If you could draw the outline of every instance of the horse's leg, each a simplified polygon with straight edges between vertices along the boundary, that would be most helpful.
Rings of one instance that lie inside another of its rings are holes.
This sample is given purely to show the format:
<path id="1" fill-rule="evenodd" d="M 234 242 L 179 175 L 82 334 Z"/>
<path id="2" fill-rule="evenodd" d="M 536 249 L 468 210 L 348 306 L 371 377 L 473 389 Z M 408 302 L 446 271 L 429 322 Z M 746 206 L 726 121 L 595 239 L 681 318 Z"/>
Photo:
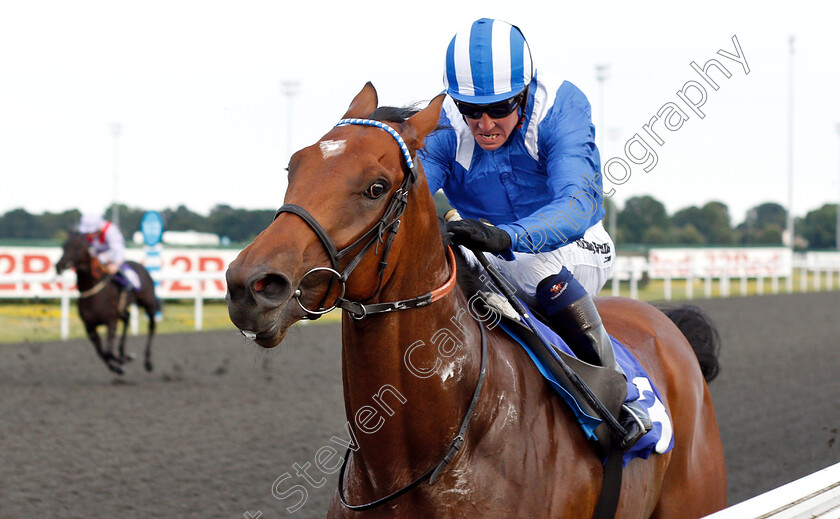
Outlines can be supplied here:
<path id="1" fill-rule="evenodd" d="M 95 325 L 86 323 L 85 325 L 88 336 L 93 343 L 97 354 L 100 358 L 112 372 L 122 375 L 123 371 L 119 366 L 113 363 L 114 359 L 112 354 L 103 350 L 101 339 L 98 333 Z"/>
<path id="2" fill-rule="evenodd" d="M 114 354 L 114 344 L 116 337 L 117 326 L 117 322 L 118 321 L 114 320 L 107 323 L 106 341 L 106 345 L 105 352 L 106 356 L 114 362 L 121 364 L 122 362 L 118 356 Z"/>
<path id="3" fill-rule="evenodd" d="M 153 369 L 153 365 L 151 359 L 151 344 L 156 328 L 155 314 L 157 310 L 155 299 L 152 297 L 152 303 L 144 302 L 143 306 L 148 317 L 149 326 L 145 351 L 145 359 L 144 366 L 147 372 L 151 372 Z"/>
<path id="4" fill-rule="evenodd" d="M 124 364 L 125 362 L 133 360 L 133 356 L 130 355 L 126 358 L 125 349 L 125 344 L 129 320 L 129 313 L 126 312 L 123 316 L 120 317 L 120 321 L 122 321 L 123 326 L 119 344 L 118 348 L 119 350 L 119 357 L 118 359 L 121 364 Z M 115 323 L 115 327 L 117 326 Z"/>

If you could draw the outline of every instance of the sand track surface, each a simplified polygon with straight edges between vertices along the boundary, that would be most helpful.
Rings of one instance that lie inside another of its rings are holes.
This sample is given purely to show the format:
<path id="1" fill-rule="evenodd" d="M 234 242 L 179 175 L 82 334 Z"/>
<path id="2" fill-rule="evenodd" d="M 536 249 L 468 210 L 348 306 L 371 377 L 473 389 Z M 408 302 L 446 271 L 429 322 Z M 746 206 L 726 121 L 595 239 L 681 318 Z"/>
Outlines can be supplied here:
<path id="1" fill-rule="evenodd" d="M 266 352 L 247 342 L 234 331 L 163 336 L 156 339 L 153 374 L 144 372 L 140 358 L 128 366 L 124 377 L 110 375 L 87 341 L 0 345 L 0 518 L 234 518 L 323 517 L 337 481 L 337 474 L 326 476 L 311 468 L 317 488 L 295 476 L 295 466 L 312 463 L 316 452 L 335 436 L 346 437 L 340 371 L 339 325 L 298 325 L 276 351 Z M 840 425 L 840 294 L 823 293 L 696 301 L 718 325 L 723 341 L 721 376 L 710 385 L 726 451 L 731 504 L 740 501 L 840 461 L 840 446 L 836 442 Z M 307 499 L 294 514 L 287 511 L 304 498 L 298 491 L 281 500 L 271 494 L 275 481 L 288 473 L 292 476 L 277 487 L 282 492 L 301 482 Z M 140 355 L 143 337 L 129 338 L 129 350 Z"/>

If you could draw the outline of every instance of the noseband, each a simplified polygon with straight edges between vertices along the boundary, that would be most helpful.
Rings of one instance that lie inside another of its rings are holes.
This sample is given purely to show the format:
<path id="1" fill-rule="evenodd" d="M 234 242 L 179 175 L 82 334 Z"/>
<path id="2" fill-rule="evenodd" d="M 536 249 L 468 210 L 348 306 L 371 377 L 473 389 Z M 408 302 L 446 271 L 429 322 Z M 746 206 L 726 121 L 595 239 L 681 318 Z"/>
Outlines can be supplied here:
<path id="1" fill-rule="evenodd" d="M 346 281 L 371 247 L 377 246 L 374 253 L 378 253 L 378 246 L 384 243 L 383 255 L 379 265 L 379 277 L 377 289 L 366 301 L 376 296 L 380 291 L 389 253 L 400 225 L 400 219 L 405 211 L 410 190 L 417 179 L 418 163 L 411 157 L 408 147 L 398 132 L 386 124 L 375 120 L 350 118 L 341 120 L 334 126 L 357 125 L 376 127 L 389 133 L 399 146 L 405 161 L 407 171 L 402 182 L 392 197 L 384 214 L 373 227 L 351 244 L 339 251 L 326 231 L 307 210 L 297 204 L 285 204 L 277 210 L 274 219 L 283 213 L 292 213 L 301 218 L 313 231 L 321 242 L 329 257 L 331 267 L 316 267 L 309 270 L 303 277 L 304 278 L 315 272 L 329 272 L 334 276 L 317 310 L 311 310 L 305 307 L 300 299 L 302 292 L 300 288 L 295 291 L 294 296 L 298 304 L 306 313 L 305 319 L 313 320 L 337 307 L 347 311 L 354 319 L 362 319 L 368 315 L 425 306 L 441 298 L 451 291 L 455 283 L 456 272 L 453 252 L 449 248 L 447 260 L 450 265 L 451 275 L 443 286 L 424 295 L 404 300 L 382 303 L 365 303 L 358 301 L 351 301 L 344 298 Z M 331 308 L 324 308 L 324 303 L 335 282 L 340 284 L 341 292 Z M 361 245 L 359 252 L 353 257 L 343 272 L 339 272 L 339 261 Z"/>

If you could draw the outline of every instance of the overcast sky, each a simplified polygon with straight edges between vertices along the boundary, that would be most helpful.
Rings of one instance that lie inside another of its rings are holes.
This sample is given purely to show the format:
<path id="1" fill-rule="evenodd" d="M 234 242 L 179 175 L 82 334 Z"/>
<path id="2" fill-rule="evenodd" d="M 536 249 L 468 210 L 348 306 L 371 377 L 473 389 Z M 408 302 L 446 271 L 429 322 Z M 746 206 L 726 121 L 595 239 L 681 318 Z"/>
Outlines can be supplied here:
<path id="1" fill-rule="evenodd" d="M 445 48 L 454 34 L 478 17 L 498 17 L 520 26 L 531 45 L 536 69 L 578 85 L 590 98 L 605 163 L 611 156 L 627 160 L 623 145 L 638 132 L 657 154 L 658 164 L 647 173 L 635 163 L 623 185 L 606 185 L 621 206 L 629 197 L 648 193 L 664 203 L 669 212 L 717 199 L 729 205 L 734 225 L 743 220 L 746 209 L 768 200 L 788 205 L 788 140 L 789 38 L 794 35 L 793 210 L 796 216 L 840 199 L 840 33 L 836 26 L 840 11 L 836 2 L 790 2 L 784 11 L 766 2 L 635 2 L 487 1 L 483 2 L 305 1 L 24 1 L 0 0 L 0 213 L 20 207 L 34 213 L 78 208 L 84 211 L 103 211 L 114 198 L 132 207 L 159 209 L 181 205 L 205 214 L 217 203 L 252 209 L 275 208 L 282 204 L 289 141 L 294 150 L 313 143 L 331 127 L 366 81 L 373 81 L 384 104 L 401 105 L 429 99 L 440 91 Z M 670 101 L 690 116 L 677 131 L 665 130 L 660 121 L 651 125 L 664 143 L 658 144 L 642 128 Z M 701 119 L 676 94 L 689 81 L 699 81 L 708 93 Z M 731 77 L 711 71 L 720 89 L 712 90 L 689 65 L 693 61 L 702 67 L 712 57 L 726 67 Z M 597 64 L 610 65 L 602 104 L 595 69 Z M 735 55 L 735 35 L 750 73 L 740 64 L 717 53 L 721 50 Z M 298 81 L 297 96 L 283 95 L 282 81 Z M 119 137 L 112 136 L 113 123 L 122 125 Z"/>

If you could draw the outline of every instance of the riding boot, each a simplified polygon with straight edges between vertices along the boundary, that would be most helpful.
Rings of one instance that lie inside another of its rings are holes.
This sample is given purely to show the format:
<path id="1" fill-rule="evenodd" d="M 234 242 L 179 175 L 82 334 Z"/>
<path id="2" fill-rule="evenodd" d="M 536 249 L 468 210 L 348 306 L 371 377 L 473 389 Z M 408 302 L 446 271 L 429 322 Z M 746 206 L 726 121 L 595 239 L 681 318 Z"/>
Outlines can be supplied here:
<path id="1" fill-rule="evenodd" d="M 615 370 L 626 379 L 626 374 L 616 360 L 612 342 L 603 325 L 592 298 L 567 269 L 563 268 L 559 274 L 543 279 L 537 287 L 537 297 L 544 311 L 555 329 L 573 350 L 582 358 L 596 360 L 600 366 Z M 622 411 L 619 422 L 627 432 L 620 445 L 623 451 L 628 450 L 646 433 L 652 429 L 652 423 L 649 416 L 637 401 L 622 404 Z"/>

